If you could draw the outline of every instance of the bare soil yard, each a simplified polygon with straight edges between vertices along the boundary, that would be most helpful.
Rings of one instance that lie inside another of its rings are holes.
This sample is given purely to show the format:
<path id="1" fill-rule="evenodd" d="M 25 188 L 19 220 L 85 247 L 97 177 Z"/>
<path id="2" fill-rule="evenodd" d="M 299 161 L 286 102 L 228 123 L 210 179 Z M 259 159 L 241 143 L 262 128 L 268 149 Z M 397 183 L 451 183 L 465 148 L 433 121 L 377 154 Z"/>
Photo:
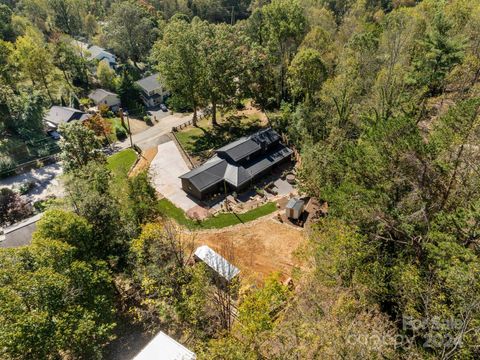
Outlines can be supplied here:
<path id="1" fill-rule="evenodd" d="M 226 244 L 232 244 L 234 257 L 232 263 L 241 270 L 242 278 L 251 278 L 257 280 L 261 280 L 273 272 L 281 272 L 283 280 L 290 277 L 293 268 L 301 265 L 300 261 L 294 257 L 294 252 L 304 241 L 304 235 L 303 231 L 296 229 L 291 226 L 279 223 L 268 217 L 243 225 L 239 225 L 221 230 L 198 232 L 194 238 L 195 246 L 207 245 L 221 254 Z"/>

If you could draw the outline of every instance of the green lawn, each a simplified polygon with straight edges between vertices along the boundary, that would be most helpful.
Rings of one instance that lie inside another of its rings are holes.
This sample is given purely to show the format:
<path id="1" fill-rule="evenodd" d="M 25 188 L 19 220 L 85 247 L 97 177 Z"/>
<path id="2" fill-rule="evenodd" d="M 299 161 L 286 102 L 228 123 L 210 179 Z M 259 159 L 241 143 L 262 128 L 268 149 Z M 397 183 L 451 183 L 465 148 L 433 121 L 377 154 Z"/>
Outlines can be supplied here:
<path id="1" fill-rule="evenodd" d="M 109 170 L 111 170 L 114 176 L 121 176 L 126 177 L 131 167 L 137 159 L 137 153 L 132 149 L 126 149 L 115 154 L 111 156 L 107 159 L 107 166 Z"/>
<path id="2" fill-rule="evenodd" d="M 239 116 L 231 114 L 217 121 L 220 126 L 212 127 L 210 118 L 204 118 L 197 123 L 197 127 L 191 126 L 180 131 L 175 134 L 179 142 L 182 146 L 191 156 L 208 157 L 209 151 L 222 146 L 242 136 L 248 135 L 260 129 L 261 127 L 260 120 L 258 115 L 244 116 Z"/>
<path id="3" fill-rule="evenodd" d="M 178 208 L 167 199 L 163 199 L 159 201 L 159 209 L 162 214 L 173 219 L 178 223 L 190 229 L 216 229 L 251 221 L 274 212 L 277 208 L 275 203 L 270 202 L 250 211 L 242 214 L 224 213 L 215 217 L 209 218 L 203 221 L 195 221 L 187 217 L 182 210 Z"/>

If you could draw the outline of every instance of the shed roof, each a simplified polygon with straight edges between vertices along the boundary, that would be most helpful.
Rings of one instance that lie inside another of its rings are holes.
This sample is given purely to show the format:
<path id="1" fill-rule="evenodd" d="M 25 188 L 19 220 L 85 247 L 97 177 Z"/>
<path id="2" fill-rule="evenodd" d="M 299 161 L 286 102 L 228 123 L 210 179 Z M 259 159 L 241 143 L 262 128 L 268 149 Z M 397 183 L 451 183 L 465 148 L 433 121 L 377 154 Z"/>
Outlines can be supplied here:
<path id="1" fill-rule="evenodd" d="M 204 262 L 217 273 L 228 281 L 230 281 L 239 274 L 240 270 L 231 264 L 224 258 L 212 249 L 206 245 L 203 245 L 196 249 L 194 255 L 198 258 Z"/>
<path id="2" fill-rule="evenodd" d="M 164 333 L 160 331 L 146 346 L 140 353 L 135 356 L 134 360 L 195 360 L 197 355 Z"/>
<path id="3" fill-rule="evenodd" d="M 299 212 L 300 210 L 301 212 L 303 205 L 304 207 L 304 201 L 296 198 L 291 198 L 288 202 L 286 206 L 286 208 L 293 209 Z"/>
<path id="4" fill-rule="evenodd" d="M 139 80 L 135 83 L 147 92 L 150 92 L 161 88 L 161 85 L 159 81 L 159 75 L 160 74 L 156 73 L 149 76 Z"/>
<path id="5" fill-rule="evenodd" d="M 67 107 L 57 106 L 52 106 L 47 113 L 44 118 L 44 120 L 57 125 L 74 120 L 79 120 L 83 121 L 89 118 L 89 115 L 79 110 Z"/>

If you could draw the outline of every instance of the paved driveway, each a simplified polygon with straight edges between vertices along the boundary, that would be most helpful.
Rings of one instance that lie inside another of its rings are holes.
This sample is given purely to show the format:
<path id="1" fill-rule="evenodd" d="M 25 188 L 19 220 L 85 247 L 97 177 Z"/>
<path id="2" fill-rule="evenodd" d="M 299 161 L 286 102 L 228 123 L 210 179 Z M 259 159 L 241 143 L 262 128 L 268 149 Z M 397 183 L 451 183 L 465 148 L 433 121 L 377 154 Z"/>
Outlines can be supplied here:
<path id="1" fill-rule="evenodd" d="M 169 141 L 158 146 L 158 151 L 156 156 L 152 162 L 149 170 L 155 189 L 178 207 L 185 211 L 187 211 L 198 205 L 198 204 L 189 197 L 187 195 L 181 188 L 181 181 L 178 177 L 190 170 L 181 155 L 177 147 L 173 141 Z"/>

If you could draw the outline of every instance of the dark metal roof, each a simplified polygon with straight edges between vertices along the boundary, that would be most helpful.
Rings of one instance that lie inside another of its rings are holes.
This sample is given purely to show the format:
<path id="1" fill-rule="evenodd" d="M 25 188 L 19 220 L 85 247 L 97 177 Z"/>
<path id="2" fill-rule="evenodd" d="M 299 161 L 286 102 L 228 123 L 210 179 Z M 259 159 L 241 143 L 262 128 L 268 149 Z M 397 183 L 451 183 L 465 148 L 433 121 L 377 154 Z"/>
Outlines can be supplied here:
<path id="1" fill-rule="evenodd" d="M 179 178 L 189 179 L 190 183 L 200 191 L 204 191 L 218 184 L 224 180 L 235 187 L 239 187 L 250 181 L 256 176 L 267 170 L 283 160 L 292 154 L 292 150 L 280 143 L 272 148 L 268 149 L 266 153 L 261 153 L 246 163 L 240 164 L 223 159 L 216 155 L 200 166 L 181 176 Z"/>
<path id="2" fill-rule="evenodd" d="M 220 182 L 224 180 L 224 176 L 226 168 L 228 164 L 225 160 L 221 159 L 215 156 L 206 162 L 198 167 L 183 175 L 179 177 L 189 179 L 192 184 L 199 190 L 202 191 L 214 186 Z"/>
<path id="3" fill-rule="evenodd" d="M 249 136 L 243 137 L 225 146 L 218 149 L 216 154 L 225 154 L 229 157 L 234 161 L 239 161 L 260 150 L 269 146 L 280 139 L 280 135 L 271 128 L 267 128 Z"/>

